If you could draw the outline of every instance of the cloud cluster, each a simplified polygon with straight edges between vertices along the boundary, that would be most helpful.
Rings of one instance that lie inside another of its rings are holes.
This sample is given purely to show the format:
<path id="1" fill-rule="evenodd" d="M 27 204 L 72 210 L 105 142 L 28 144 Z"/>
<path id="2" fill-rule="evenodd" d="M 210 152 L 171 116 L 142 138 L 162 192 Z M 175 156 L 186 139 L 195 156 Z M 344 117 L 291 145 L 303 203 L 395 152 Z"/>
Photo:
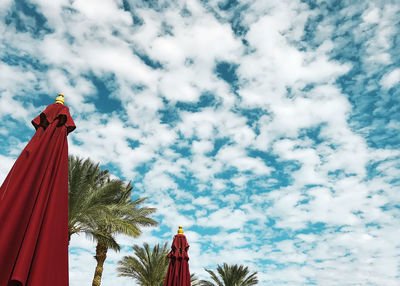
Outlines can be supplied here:
<path id="1" fill-rule="evenodd" d="M 119 237 L 124 249 L 119 253 L 110 252 L 104 275 L 103 285 L 132 285 L 132 281 L 117 277 L 115 269 L 118 260 L 131 253 L 129 246 L 147 241 L 151 244 L 171 241 L 178 225 L 184 225 L 190 245 L 190 269 L 202 278 L 207 277 L 203 267 L 212 268 L 224 262 L 250 265 L 251 271 L 258 271 L 260 285 L 395 285 L 399 277 L 398 209 L 399 145 L 398 89 L 400 80 L 395 41 L 400 36 L 397 28 L 400 7 L 394 0 L 384 3 L 366 2 L 362 4 L 330 1 L 148 1 L 112 0 L 36 1 L 3 1 L 0 5 L 0 32 L 0 121 L 0 141 L 5 147 L 0 153 L 0 177 L 4 178 L 18 153 L 29 139 L 28 123 L 59 92 L 63 92 L 78 128 L 70 136 L 70 153 L 97 160 L 117 176 L 133 183 L 136 197 L 148 196 L 148 204 L 156 207 L 160 228 L 145 231 L 143 236 L 135 240 Z M 91 279 L 94 271 L 93 244 L 83 236 L 72 239 L 70 251 L 70 285 L 82 285 Z"/>

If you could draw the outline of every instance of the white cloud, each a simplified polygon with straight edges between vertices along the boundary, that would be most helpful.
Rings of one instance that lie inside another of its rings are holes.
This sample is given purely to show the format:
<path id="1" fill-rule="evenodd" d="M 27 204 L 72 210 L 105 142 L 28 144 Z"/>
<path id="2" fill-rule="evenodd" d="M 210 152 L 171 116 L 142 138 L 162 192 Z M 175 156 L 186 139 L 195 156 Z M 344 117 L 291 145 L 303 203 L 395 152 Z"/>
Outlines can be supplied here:
<path id="1" fill-rule="evenodd" d="M 385 3 L 379 6 L 370 1 L 368 10 L 364 11 L 363 16 L 364 23 L 359 27 L 365 31 L 371 28 L 371 25 L 377 25 L 372 38 L 371 36 L 364 44 L 367 50 L 368 56 L 363 58 L 369 70 L 374 71 L 380 64 L 385 65 L 390 65 L 393 61 L 390 52 L 392 42 L 392 38 L 396 32 L 395 26 L 392 24 L 396 22 L 397 14 L 400 8 L 398 6 L 391 3 Z M 378 19 L 379 17 L 379 21 L 375 21 Z"/>
<path id="2" fill-rule="evenodd" d="M 11 169 L 14 162 L 14 158 L 8 157 L 1 154 L 0 155 L 0 159 L 1 163 L 0 168 L 0 182 L 3 182 L 5 179 L 8 173 Z"/>
<path id="3" fill-rule="evenodd" d="M 398 83 L 400 82 L 400 69 L 397 68 L 389 72 L 383 76 L 380 82 L 382 86 L 386 89 L 389 89 L 394 86 Z"/>
<path id="4" fill-rule="evenodd" d="M 102 0 L 98 1 L 92 0 L 77 0 L 72 3 L 72 7 L 78 10 L 82 14 L 91 20 L 95 20 L 100 22 L 105 21 L 113 23 L 123 22 L 123 24 L 128 25 L 132 23 L 132 19 L 130 14 L 121 10 L 120 7 L 123 1 L 115 0 L 117 1 L 109 0 Z"/>
<path id="5" fill-rule="evenodd" d="M 247 171 L 251 171 L 258 175 L 264 175 L 269 174 L 270 170 L 264 163 L 263 161 L 257 158 L 252 158 L 248 156 L 244 151 L 236 146 L 229 146 L 227 147 L 221 148 L 216 156 L 216 159 L 221 162 L 226 164 L 228 166 L 232 166 L 236 168 L 241 172 Z"/>
<path id="6" fill-rule="evenodd" d="M 219 227 L 226 230 L 233 229 L 242 228 L 245 224 L 247 220 L 245 212 L 239 209 L 234 209 L 225 208 L 212 212 L 206 216 L 198 218 L 197 223 L 199 225 L 209 227 Z"/>

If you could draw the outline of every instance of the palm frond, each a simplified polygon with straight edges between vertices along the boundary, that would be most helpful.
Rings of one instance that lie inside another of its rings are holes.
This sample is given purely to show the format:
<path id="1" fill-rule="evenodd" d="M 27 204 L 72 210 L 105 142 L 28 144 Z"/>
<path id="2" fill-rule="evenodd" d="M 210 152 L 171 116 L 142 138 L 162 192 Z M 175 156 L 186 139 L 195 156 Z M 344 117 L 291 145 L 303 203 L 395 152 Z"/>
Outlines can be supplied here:
<path id="1" fill-rule="evenodd" d="M 117 270 L 119 272 L 119 276 L 130 277 L 136 280 L 141 285 L 163 285 L 167 270 L 168 264 L 168 260 L 167 255 L 169 251 L 166 242 L 162 247 L 158 244 L 151 249 L 147 243 L 143 243 L 143 247 L 136 245 L 133 246 L 134 256 L 125 256 L 119 263 Z"/>
<path id="2" fill-rule="evenodd" d="M 256 276 L 258 272 L 255 272 L 248 276 L 249 270 L 247 266 L 240 265 L 234 264 L 236 265 L 228 265 L 227 263 L 223 263 L 223 265 L 217 265 L 217 271 L 218 275 L 211 270 L 205 269 L 206 272 L 211 276 L 212 282 L 205 280 L 200 280 L 200 285 L 205 286 L 249 286 L 258 284 L 258 280 Z"/>

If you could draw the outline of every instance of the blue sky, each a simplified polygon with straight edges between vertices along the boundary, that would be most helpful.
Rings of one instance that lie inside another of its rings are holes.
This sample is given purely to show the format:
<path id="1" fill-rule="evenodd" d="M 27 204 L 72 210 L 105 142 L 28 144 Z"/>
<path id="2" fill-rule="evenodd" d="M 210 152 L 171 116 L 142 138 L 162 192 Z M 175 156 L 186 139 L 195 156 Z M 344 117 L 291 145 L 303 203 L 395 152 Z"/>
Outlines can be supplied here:
<path id="1" fill-rule="evenodd" d="M 116 277 L 115 264 L 125 255 L 131 254 L 130 246 L 148 241 L 151 245 L 171 240 L 179 225 L 183 225 L 190 245 L 190 269 L 202 278 L 207 277 L 204 267 L 213 269 L 222 262 L 244 264 L 258 273 L 260 285 L 394 285 L 400 280 L 400 199 L 399 195 L 400 159 L 400 52 L 400 4 L 396 1 L 250 1 L 207 1 L 57 0 L 15 1 L 0 1 L 0 180 L 4 179 L 19 153 L 34 133 L 29 121 L 53 101 L 58 92 L 64 93 L 78 129 L 69 136 L 70 153 L 98 161 L 115 175 L 134 184 L 134 197 L 148 196 L 148 205 L 158 208 L 159 227 L 145 230 L 140 239 L 118 238 L 123 247 L 121 253 L 109 252 L 102 285 L 135 285 L 133 280 Z M 70 286 L 89 285 L 94 273 L 94 244 L 83 235 L 73 237 L 70 250 Z"/>

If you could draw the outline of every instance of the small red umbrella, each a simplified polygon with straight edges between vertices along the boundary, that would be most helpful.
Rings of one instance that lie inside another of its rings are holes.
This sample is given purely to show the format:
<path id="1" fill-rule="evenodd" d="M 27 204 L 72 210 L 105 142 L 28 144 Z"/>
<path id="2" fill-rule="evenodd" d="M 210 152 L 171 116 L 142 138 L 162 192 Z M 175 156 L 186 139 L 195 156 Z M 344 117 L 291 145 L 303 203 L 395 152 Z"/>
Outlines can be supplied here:
<path id="1" fill-rule="evenodd" d="M 35 134 L 17 159 L 11 170 L 0 188 L 0 286 L 68 286 L 68 280 L 68 151 L 67 134 L 75 129 L 75 126 L 68 109 L 64 104 L 64 97 L 60 94 L 55 103 L 50 105 L 38 116 L 32 122 L 36 130 Z"/>
<path id="2" fill-rule="evenodd" d="M 181 226 L 179 225 L 178 234 L 174 236 L 173 243 L 171 247 L 172 249 L 168 255 L 168 257 L 170 260 L 169 264 L 166 278 L 164 286 L 191 286 L 189 267 L 188 263 L 189 257 L 187 253 L 189 245 L 184 234 Z"/>

